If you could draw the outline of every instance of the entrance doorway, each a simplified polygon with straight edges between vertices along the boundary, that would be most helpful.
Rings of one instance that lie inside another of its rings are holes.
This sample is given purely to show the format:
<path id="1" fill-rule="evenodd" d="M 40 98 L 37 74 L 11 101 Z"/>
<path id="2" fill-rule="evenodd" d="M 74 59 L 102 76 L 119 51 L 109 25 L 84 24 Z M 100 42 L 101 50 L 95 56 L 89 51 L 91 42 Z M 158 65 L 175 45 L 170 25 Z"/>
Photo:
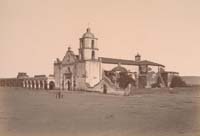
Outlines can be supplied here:
<path id="1" fill-rule="evenodd" d="M 51 90 L 55 89 L 55 83 L 52 81 L 50 81 L 49 84 L 49 90 Z"/>
<path id="2" fill-rule="evenodd" d="M 67 86 L 69 92 L 71 89 L 71 84 L 70 80 L 67 81 Z"/>
<path id="3" fill-rule="evenodd" d="M 72 73 L 71 72 L 69 73 L 64 73 L 63 77 L 64 89 L 68 90 L 68 91 L 72 90 Z"/>

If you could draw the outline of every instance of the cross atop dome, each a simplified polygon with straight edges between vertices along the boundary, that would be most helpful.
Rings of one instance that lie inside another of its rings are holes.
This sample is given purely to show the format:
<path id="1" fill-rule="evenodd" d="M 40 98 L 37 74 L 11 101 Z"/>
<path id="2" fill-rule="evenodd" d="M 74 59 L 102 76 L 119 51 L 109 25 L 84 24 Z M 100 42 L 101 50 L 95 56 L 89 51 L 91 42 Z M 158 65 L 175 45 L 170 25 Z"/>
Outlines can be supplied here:
<path id="1" fill-rule="evenodd" d="M 71 47 L 69 45 L 68 50 L 69 51 L 71 51 Z"/>
<path id="2" fill-rule="evenodd" d="M 91 33 L 91 30 L 89 26 L 86 30 L 86 31 Z"/>

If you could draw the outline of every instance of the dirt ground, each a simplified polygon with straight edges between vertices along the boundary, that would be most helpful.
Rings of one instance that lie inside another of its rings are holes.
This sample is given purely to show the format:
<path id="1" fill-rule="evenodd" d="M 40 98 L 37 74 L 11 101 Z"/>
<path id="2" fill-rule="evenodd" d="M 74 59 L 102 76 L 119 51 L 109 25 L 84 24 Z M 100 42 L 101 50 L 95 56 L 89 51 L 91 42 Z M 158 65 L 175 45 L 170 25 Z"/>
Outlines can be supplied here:
<path id="1" fill-rule="evenodd" d="M 83 92 L 70 92 L 64 93 L 64 99 L 56 99 L 55 92 L 51 91 L 33 90 L 28 90 L 20 88 L 0 88 L 0 135 L 3 136 L 44 136 L 66 136 L 70 135 L 77 136 L 143 136 L 196 136 L 200 135 L 200 89 L 194 89 L 188 88 L 171 90 L 163 89 L 138 90 L 131 96 L 127 96 L 107 95 L 95 93 Z"/>

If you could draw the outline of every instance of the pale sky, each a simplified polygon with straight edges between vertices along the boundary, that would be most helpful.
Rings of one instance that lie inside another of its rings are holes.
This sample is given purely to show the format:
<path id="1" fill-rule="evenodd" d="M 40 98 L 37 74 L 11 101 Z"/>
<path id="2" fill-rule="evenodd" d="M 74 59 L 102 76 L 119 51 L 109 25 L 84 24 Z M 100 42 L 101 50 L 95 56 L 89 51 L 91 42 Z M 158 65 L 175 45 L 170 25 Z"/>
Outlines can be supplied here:
<path id="1" fill-rule="evenodd" d="M 0 77 L 16 77 L 18 72 L 26 72 L 31 76 L 38 74 L 44 74 L 48 75 L 53 73 L 53 63 L 56 58 L 63 58 L 69 44 L 76 54 L 78 54 L 79 43 L 79 39 L 85 31 L 89 22 L 91 30 L 98 39 L 98 46 L 100 50 L 100 56 L 109 57 L 129 59 L 134 59 L 135 54 L 139 52 L 144 60 L 145 59 L 160 63 L 166 66 L 166 70 L 175 71 L 180 72 L 181 75 L 196 75 L 200 76 L 200 66 L 199 62 L 200 54 L 200 0 L 0 0 Z"/>

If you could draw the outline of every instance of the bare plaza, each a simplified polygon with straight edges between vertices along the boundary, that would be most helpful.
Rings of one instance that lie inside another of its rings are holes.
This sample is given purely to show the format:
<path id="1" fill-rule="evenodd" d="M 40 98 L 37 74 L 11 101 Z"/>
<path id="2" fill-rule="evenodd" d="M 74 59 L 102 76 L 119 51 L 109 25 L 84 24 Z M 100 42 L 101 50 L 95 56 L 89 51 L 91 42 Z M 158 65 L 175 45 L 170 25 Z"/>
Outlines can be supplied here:
<path id="1" fill-rule="evenodd" d="M 54 135 L 64 136 L 68 135 L 79 136 L 91 136 L 95 135 L 100 136 L 110 136 L 114 135 L 121 136 L 130 136 L 134 135 L 139 136 L 189 136 L 187 135 L 196 136 L 200 133 L 199 107 L 200 109 L 200 93 L 198 89 L 176 89 L 173 94 L 168 92 L 167 90 L 148 90 L 149 94 L 144 90 L 136 91 L 135 95 L 127 97 L 116 95 L 106 95 L 94 93 L 79 92 L 73 93 L 65 93 L 63 99 L 55 99 L 55 92 L 43 91 L 37 91 L 18 88 L 0 88 L 0 134 L 4 136 L 24 136 L 28 135 L 32 136 L 41 135 L 56 136 Z"/>

